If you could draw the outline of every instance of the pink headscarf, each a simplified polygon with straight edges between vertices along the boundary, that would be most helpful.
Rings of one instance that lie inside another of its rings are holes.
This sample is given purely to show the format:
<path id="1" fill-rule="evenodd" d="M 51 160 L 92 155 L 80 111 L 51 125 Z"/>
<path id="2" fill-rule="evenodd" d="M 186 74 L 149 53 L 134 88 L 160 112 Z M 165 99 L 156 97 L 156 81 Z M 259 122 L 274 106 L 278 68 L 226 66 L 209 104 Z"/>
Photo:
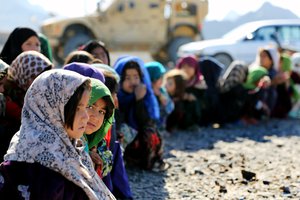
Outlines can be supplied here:
<path id="1" fill-rule="evenodd" d="M 181 69 L 184 64 L 186 64 L 194 68 L 195 70 L 195 74 L 191 81 L 190 79 L 188 82 L 188 87 L 193 86 L 200 82 L 201 80 L 201 78 L 200 78 L 202 74 L 201 74 L 199 65 L 196 57 L 194 56 L 187 56 L 179 59 L 176 65 L 177 70 L 178 69 Z"/>

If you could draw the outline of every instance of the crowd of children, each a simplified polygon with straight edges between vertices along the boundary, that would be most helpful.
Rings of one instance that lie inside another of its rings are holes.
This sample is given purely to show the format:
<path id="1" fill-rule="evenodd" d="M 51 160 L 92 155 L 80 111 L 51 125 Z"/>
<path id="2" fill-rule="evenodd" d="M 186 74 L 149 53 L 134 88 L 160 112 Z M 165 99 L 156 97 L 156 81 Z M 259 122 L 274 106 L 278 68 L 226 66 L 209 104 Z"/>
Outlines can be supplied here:
<path id="1" fill-rule="evenodd" d="M 46 37 L 26 27 L 18 27 L 11 33 L 0 54 L 0 163 L 0 196 L 7 195 L 14 199 L 42 199 L 46 198 L 65 199 L 133 199 L 125 166 L 136 166 L 146 170 L 167 170 L 168 164 L 163 161 L 163 140 L 162 133 L 178 130 L 197 130 L 199 126 L 221 125 L 239 122 L 246 124 L 256 124 L 260 119 L 293 117 L 300 118 L 299 86 L 300 82 L 300 53 L 289 55 L 273 47 L 261 47 L 258 51 L 256 60 L 249 66 L 241 61 L 235 61 L 226 69 L 217 60 L 208 57 L 200 58 L 191 55 L 178 59 L 175 68 L 169 68 L 156 61 L 146 63 L 137 56 L 121 56 L 112 64 L 108 50 L 102 42 L 91 41 L 75 50 L 67 56 L 61 69 L 54 69 L 51 49 Z"/>

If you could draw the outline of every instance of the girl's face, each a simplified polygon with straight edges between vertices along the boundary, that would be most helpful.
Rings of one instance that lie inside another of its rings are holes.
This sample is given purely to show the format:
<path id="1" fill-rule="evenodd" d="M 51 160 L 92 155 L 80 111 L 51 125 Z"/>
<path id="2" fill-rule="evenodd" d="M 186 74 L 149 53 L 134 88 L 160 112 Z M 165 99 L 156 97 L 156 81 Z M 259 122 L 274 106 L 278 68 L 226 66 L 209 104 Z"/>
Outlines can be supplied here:
<path id="1" fill-rule="evenodd" d="M 99 130 L 103 123 L 106 112 L 106 102 L 101 98 L 102 99 L 98 99 L 93 105 L 89 107 L 88 111 L 89 119 L 86 128 L 85 133 L 87 134 L 91 134 Z"/>
<path id="2" fill-rule="evenodd" d="M 262 51 L 260 54 L 260 65 L 266 68 L 266 69 L 270 69 L 272 66 L 273 62 L 265 51 Z"/>
<path id="3" fill-rule="evenodd" d="M 122 88 L 125 92 L 129 93 L 133 93 L 137 85 L 138 85 L 142 82 L 141 81 L 138 71 L 135 69 L 126 69 L 125 74 L 125 78 L 122 84 Z"/>
<path id="4" fill-rule="evenodd" d="M 91 53 L 94 57 L 99 59 L 103 61 L 103 63 L 108 65 L 108 58 L 103 48 L 99 47 L 96 48 L 91 51 Z"/>
<path id="5" fill-rule="evenodd" d="M 183 64 L 181 68 L 186 74 L 188 79 L 189 80 L 193 78 L 196 72 L 195 73 L 195 69 L 194 67 L 187 64 Z"/>
<path id="6" fill-rule="evenodd" d="M 166 85 L 165 86 L 167 91 L 171 96 L 175 94 L 176 88 L 175 80 L 172 78 L 168 78 L 166 82 Z"/>
<path id="7" fill-rule="evenodd" d="M 87 123 L 89 119 L 88 113 L 86 108 L 87 108 L 90 96 L 90 91 L 86 90 L 87 91 L 84 91 L 81 99 L 76 109 L 76 113 L 74 119 L 73 125 L 73 129 L 69 128 L 66 128 L 67 133 L 70 138 L 78 139 L 81 138 L 86 128 Z"/>
<path id="8" fill-rule="evenodd" d="M 24 53 L 24 51 L 28 51 L 32 50 L 35 51 L 40 52 L 40 43 L 39 38 L 35 36 L 32 36 L 26 40 L 22 45 L 21 48 Z"/>
<path id="9" fill-rule="evenodd" d="M 162 87 L 163 81 L 162 77 L 156 80 L 156 81 L 152 83 L 152 86 L 154 90 L 158 90 Z"/>

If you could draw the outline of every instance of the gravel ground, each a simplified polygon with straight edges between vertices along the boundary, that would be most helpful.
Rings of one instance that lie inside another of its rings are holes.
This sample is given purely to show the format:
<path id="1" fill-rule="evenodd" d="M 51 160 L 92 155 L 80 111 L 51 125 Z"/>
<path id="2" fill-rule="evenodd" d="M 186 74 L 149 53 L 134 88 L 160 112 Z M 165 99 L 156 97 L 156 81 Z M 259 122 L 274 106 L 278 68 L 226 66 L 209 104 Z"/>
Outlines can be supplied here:
<path id="1" fill-rule="evenodd" d="M 158 172 L 146 171 L 134 168 L 127 168 L 129 178 L 133 194 L 135 200 L 140 199 L 144 200 L 151 199 L 159 200 L 162 199 L 183 200 L 192 199 L 231 199 L 245 200 L 252 199 L 300 199 L 300 120 L 277 120 L 263 121 L 255 126 L 232 125 L 222 128 L 201 128 L 197 131 L 175 132 L 168 136 L 164 136 L 165 146 L 164 156 L 166 161 L 172 165 L 166 172 Z"/>

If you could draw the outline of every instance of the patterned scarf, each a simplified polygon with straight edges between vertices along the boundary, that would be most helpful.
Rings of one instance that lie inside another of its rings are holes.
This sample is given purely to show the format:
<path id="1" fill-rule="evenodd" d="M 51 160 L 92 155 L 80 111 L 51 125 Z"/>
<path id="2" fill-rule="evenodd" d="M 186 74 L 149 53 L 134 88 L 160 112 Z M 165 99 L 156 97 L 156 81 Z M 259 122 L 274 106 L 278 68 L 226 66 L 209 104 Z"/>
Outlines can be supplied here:
<path id="1" fill-rule="evenodd" d="M 17 85 L 25 91 L 28 89 L 29 84 L 34 78 L 47 69 L 49 69 L 53 68 L 53 65 L 50 60 L 40 53 L 35 51 L 28 51 L 21 53 L 12 63 L 10 68 L 8 68 L 8 75 L 9 79 L 13 80 Z"/>
<path id="2" fill-rule="evenodd" d="M 64 127 L 64 107 L 75 91 L 82 83 L 88 79 L 74 72 L 60 69 L 55 69 L 43 73 L 38 77 L 35 80 L 27 91 L 22 112 L 22 125 L 20 129 L 14 136 L 11 141 L 10 147 L 4 157 L 5 160 L 33 163 L 35 162 L 61 174 L 67 179 L 82 188 L 90 199 L 115 199 L 97 175 L 93 168 L 92 162 L 89 156 L 83 149 L 83 147 L 77 147 L 80 141 L 78 140 L 73 140 L 69 138 Z"/>

